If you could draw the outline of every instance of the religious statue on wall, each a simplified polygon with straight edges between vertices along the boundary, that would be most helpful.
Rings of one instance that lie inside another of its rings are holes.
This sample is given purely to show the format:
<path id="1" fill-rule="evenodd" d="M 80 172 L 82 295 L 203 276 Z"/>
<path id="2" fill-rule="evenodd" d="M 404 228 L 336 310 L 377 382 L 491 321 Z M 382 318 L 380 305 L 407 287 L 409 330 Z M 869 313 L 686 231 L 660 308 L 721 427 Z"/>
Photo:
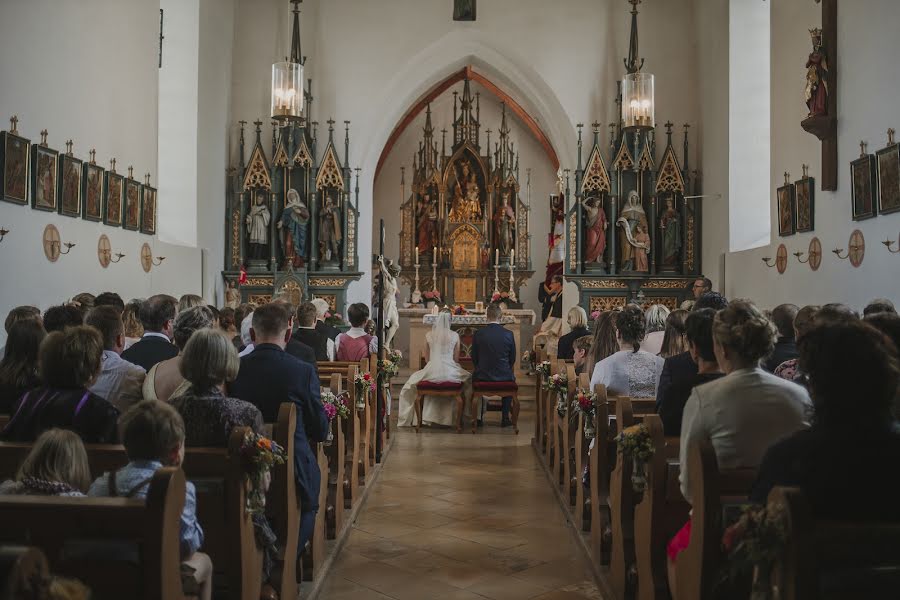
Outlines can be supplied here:
<path id="1" fill-rule="evenodd" d="M 515 245 L 515 236 L 516 218 L 513 209 L 510 205 L 510 194 L 509 190 L 504 190 L 501 196 L 501 203 L 498 207 L 493 217 L 494 225 L 495 242 L 501 256 L 509 256 Z"/>
<path id="2" fill-rule="evenodd" d="M 670 197 L 665 199 L 666 205 L 659 222 L 661 234 L 661 262 L 663 266 L 677 266 L 681 247 L 681 238 L 680 219 L 678 213 L 674 207 L 674 199 Z"/>
<path id="3" fill-rule="evenodd" d="M 338 261 L 340 257 L 339 245 L 342 239 L 342 230 L 340 209 L 336 207 L 331 193 L 327 192 L 325 194 L 324 206 L 321 210 L 319 216 L 319 228 L 318 232 L 320 249 L 320 259 L 324 262 L 329 262 Z"/>
<path id="4" fill-rule="evenodd" d="M 822 46 L 822 30 L 818 28 L 810 29 L 813 48 L 806 64 L 805 100 L 808 108 L 808 117 L 827 115 L 827 99 L 829 92 L 826 78 L 829 68 L 826 54 Z"/>
<path id="5" fill-rule="evenodd" d="M 306 244 L 307 230 L 310 218 L 310 212 L 305 202 L 301 200 L 299 193 L 294 189 L 289 189 L 286 195 L 286 204 L 277 225 L 281 232 L 281 242 L 286 262 L 295 268 L 301 268 L 305 265 L 306 255 Z"/>
<path id="6" fill-rule="evenodd" d="M 266 193 L 259 189 L 255 194 L 252 206 L 245 220 L 247 226 L 249 249 L 249 255 L 251 259 L 264 260 L 268 257 L 269 233 L 269 226 L 271 219 L 271 214 L 266 202 Z"/>
<path id="7" fill-rule="evenodd" d="M 426 189 L 420 196 L 416 208 L 416 226 L 417 230 L 416 241 L 417 247 L 424 252 L 438 245 L 437 242 L 437 229 L 438 212 L 436 199 L 433 197 L 430 189 Z"/>
<path id="8" fill-rule="evenodd" d="M 479 221 L 482 217 L 482 210 L 480 196 L 480 189 L 475 175 L 468 160 L 462 159 L 460 166 L 460 171 L 457 175 L 456 181 L 453 187 L 453 197 L 449 214 L 451 222 L 460 222 Z"/>
<path id="9" fill-rule="evenodd" d="M 623 271 L 631 270 L 636 271 L 647 270 L 647 256 L 650 252 L 650 240 L 647 234 L 648 228 L 647 216 L 637 192 L 632 190 L 629 195 L 620 217 L 616 221 L 617 226 L 622 228 L 623 234 L 620 238 L 621 267 Z"/>
<path id="10" fill-rule="evenodd" d="M 224 306 L 234 309 L 238 308 L 240 301 L 240 292 L 236 289 L 234 281 L 228 280 L 225 292 L 225 302 Z M 240 325 L 241 324 L 237 324 L 239 329 Z"/>
<path id="11" fill-rule="evenodd" d="M 384 344 L 386 348 L 391 348 L 393 339 L 399 328 L 399 321 L 400 319 L 397 304 L 397 293 L 398 289 L 397 278 L 400 273 L 400 269 L 393 262 L 389 260 L 385 263 L 384 257 L 379 257 L 378 261 L 381 273 L 383 288 L 383 296 L 384 326 L 385 330 L 384 337 Z"/>
<path id="12" fill-rule="evenodd" d="M 602 204 L 602 198 L 594 196 L 581 201 L 582 206 L 585 212 L 584 226 L 585 230 L 584 260 L 586 264 L 603 262 L 602 258 L 606 248 L 606 230 L 608 223 L 607 217 Z"/>

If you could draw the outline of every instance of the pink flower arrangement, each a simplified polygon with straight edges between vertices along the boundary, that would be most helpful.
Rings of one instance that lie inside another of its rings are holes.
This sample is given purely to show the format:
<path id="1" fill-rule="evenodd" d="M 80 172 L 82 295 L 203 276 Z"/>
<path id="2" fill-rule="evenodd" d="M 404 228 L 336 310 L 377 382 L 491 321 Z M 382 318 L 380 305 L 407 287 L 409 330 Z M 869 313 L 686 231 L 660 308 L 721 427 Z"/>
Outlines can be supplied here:
<path id="1" fill-rule="evenodd" d="M 441 297 L 440 293 L 436 290 L 429 291 L 424 291 L 423 296 L 426 300 L 438 302 L 441 302 Z"/>
<path id="2" fill-rule="evenodd" d="M 590 313 L 590 317 L 592 321 L 598 319 L 601 313 L 599 310 L 595 310 Z"/>
<path id="3" fill-rule="evenodd" d="M 502 300 L 509 300 L 510 296 L 509 292 L 505 291 L 501 292 L 492 294 L 491 298 L 491 302 L 498 302 Z"/>

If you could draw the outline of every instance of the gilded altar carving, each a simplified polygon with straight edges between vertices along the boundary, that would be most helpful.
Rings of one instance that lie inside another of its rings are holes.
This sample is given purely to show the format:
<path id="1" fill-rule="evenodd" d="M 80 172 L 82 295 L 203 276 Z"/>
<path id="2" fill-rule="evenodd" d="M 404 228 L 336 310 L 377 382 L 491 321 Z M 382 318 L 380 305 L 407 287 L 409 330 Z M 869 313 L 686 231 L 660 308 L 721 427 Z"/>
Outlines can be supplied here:
<path id="1" fill-rule="evenodd" d="M 611 192 L 611 187 L 610 178 L 602 157 L 602 153 L 599 146 L 595 146 L 585 168 L 584 179 L 582 185 L 582 194 L 586 194 L 589 192 Z"/>
<path id="2" fill-rule="evenodd" d="M 694 252 L 695 244 L 694 219 L 693 215 L 689 215 L 687 221 L 686 253 L 685 254 L 685 268 L 690 271 L 694 269 Z"/>
<path id="3" fill-rule="evenodd" d="M 577 216 L 574 212 L 570 214 L 569 221 L 569 256 L 570 270 L 574 273 L 577 269 L 578 258 L 577 247 L 577 237 L 578 232 L 577 223 Z"/>
<path id="4" fill-rule="evenodd" d="M 676 192 L 684 194 L 685 190 L 685 183 L 673 148 L 670 144 L 665 151 L 656 183 L 655 190 L 657 193 L 665 191 Z"/>
<path id="5" fill-rule="evenodd" d="M 356 255 L 356 210 L 350 209 L 347 214 L 348 228 L 346 239 L 347 247 L 348 265 L 355 263 L 354 258 Z"/>
<path id="6" fill-rule="evenodd" d="M 650 280 L 643 283 L 640 287 L 647 289 L 686 289 L 687 285 L 685 281 L 681 280 Z"/>
<path id="7" fill-rule="evenodd" d="M 247 299 L 248 303 L 253 304 L 257 306 L 261 306 L 270 303 L 272 300 L 272 294 L 250 294 Z"/>
<path id="8" fill-rule="evenodd" d="M 342 287 L 348 280 L 347 278 L 327 277 L 314 277 L 309 279 L 309 285 L 312 287 Z"/>
<path id="9" fill-rule="evenodd" d="M 288 300 L 294 307 L 298 307 L 302 303 L 304 292 L 300 284 L 296 281 L 292 280 L 287 280 L 277 292 L 277 297 Z"/>
<path id="10" fill-rule="evenodd" d="M 301 136 L 301 140 L 295 153 L 292 159 L 294 165 L 299 167 L 308 168 L 312 166 L 313 162 L 310 151 L 306 143 L 305 136 Z"/>
<path id="11" fill-rule="evenodd" d="M 645 144 L 639 160 L 638 169 L 640 171 L 652 171 L 655 167 L 655 161 L 651 151 L 649 144 Z"/>
<path id="12" fill-rule="evenodd" d="M 653 304 L 660 304 L 665 306 L 671 310 L 677 310 L 680 304 L 678 297 L 666 296 L 659 297 L 647 297 L 642 308 L 645 310 Z"/>
<path id="13" fill-rule="evenodd" d="M 627 144 L 627 140 L 624 136 L 618 152 L 612 164 L 613 168 L 620 171 L 633 169 L 635 163 Z"/>
<path id="14" fill-rule="evenodd" d="M 327 295 L 317 294 L 313 297 L 325 300 L 328 304 L 330 310 L 332 311 L 336 310 L 337 299 L 336 295 Z"/>
<path id="15" fill-rule="evenodd" d="M 254 147 L 243 181 L 243 190 L 246 191 L 255 188 L 261 188 L 267 190 L 271 190 L 272 184 L 270 172 L 260 145 L 258 144 Z"/>
<path id="16" fill-rule="evenodd" d="M 602 279 L 598 280 L 594 279 L 585 279 L 580 282 L 581 287 L 588 289 L 627 289 L 628 285 L 624 281 L 608 279 Z"/>
<path id="17" fill-rule="evenodd" d="M 289 163 L 289 159 L 286 151 L 282 142 L 280 140 L 273 158 L 273 165 L 277 167 L 286 167 Z"/>
<path id="18" fill-rule="evenodd" d="M 248 286 L 273 286 L 273 278 L 254 278 L 252 277 L 247 279 L 243 285 Z"/>
<path id="19" fill-rule="evenodd" d="M 589 299 L 590 312 L 599 311 L 611 311 L 625 306 L 628 302 L 627 297 L 619 296 L 591 296 Z"/>
<path id="20" fill-rule="evenodd" d="M 452 251 L 451 255 L 452 267 L 455 271 L 467 271 L 479 269 L 480 257 L 480 236 L 478 230 L 471 225 L 466 225 L 453 231 L 450 237 L 451 247 Z"/>
<path id="21" fill-rule="evenodd" d="M 233 269 L 239 269 L 241 265 L 241 253 L 240 230 L 241 225 L 240 216 L 240 210 L 234 210 L 232 216 L 232 229 L 231 234 L 232 238 L 231 251 L 231 265 Z"/>
<path id="22" fill-rule="evenodd" d="M 335 153 L 333 145 L 329 145 L 326 154 L 319 169 L 315 184 L 316 190 L 321 190 L 325 188 L 333 188 L 341 190 L 344 189 L 344 182 L 340 166 Z"/>

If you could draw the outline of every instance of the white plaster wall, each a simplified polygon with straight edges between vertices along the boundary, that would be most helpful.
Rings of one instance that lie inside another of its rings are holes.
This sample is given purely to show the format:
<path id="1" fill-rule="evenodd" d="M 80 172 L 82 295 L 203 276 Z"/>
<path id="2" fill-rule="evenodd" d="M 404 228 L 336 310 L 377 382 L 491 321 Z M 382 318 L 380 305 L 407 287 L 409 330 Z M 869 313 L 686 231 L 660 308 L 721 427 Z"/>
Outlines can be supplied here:
<path id="1" fill-rule="evenodd" d="M 150 171 L 152 181 L 157 182 L 157 61 L 159 2 L 154 0 L 82 0 L 78 3 L 49 0 L 5 0 L 0 3 L 0 70 L 5 84 L 0 87 L 0 118 L 19 115 L 19 131 L 27 138 L 39 141 L 39 131 L 47 127 L 51 146 L 64 150 L 65 139 L 74 139 L 76 155 L 87 159 L 89 148 L 96 148 L 98 161 L 106 167 L 111 156 L 117 158 L 117 171 L 125 173 L 128 165 L 134 165 L 136 176 Z M 11 231 L 0 245 L 0 314 L 18 304 L 34 304 L 43 309 L 83 291 L 116 291 L 126 298 L 143 297 L 161 290 L 176 295 L 200 292 L 198 250 L 165 244 L 147 235 L 0 202 L 0 226 Z M 40 236 L 46 223 L 56 223 L 63 240 L 78 243 L 69 254 L 52 264 L 45 259 Z M 120 262 L 102 270 L 96 258 L 97 239 L 105 232 L 114 250 L 128 255 Z M 139 263 L 140 246 L 150 242 L 155 254 L 168 256 L 163 265 L 145 274 Z M 5 332 L 0 331 L 0 344 L 5 338 Z"/>
<path id="2" fill-rule="evenodd" d="M 304 1 L 304 48 L 310 59 L 306 66 L 314 81 L 313 117 L 323 123 L 330 115 L 339 121 L 351 119 L 351 166 L 361 166 L 361 207 L 359 253 L 363 263 L 372 246 L 374 170 L 386 140 L 406 110 L 431 87 L 465 65 L 473 65 L 518 101 L 539 122 L 566 168 L 576 166 L 575 123 L 597 120 L 604 124 L 614 118 L 615 81 L 625 72 L 621 62 L 627 51 L 630 18 L 627 5 L 617 0 L 569 0 L 550 4 L 541 0 L 496 0 L 480 3 L 476 23 L 452 22 L 452 4 L 444 0 L 394 0 L 375 2 L 368 0 Z M 691 0 L 675 0 L 641 6 L 641 55 L 647 58 L 645 68 L 657 75 L 657 120 L 697 123 L 699 113 L 696 92 L 696 41 Z M 238 0 L 233 81 L 234 118 L 252 119 L 268 111 L 268 67 L 276 53 L 274 31 L 286 31 L 281 0 Z M 367 273 L 361 282 L 351 287 L 351 301 L 369 301 L 370 279 Z M 546 199 L 553 187 L 536 188 L 533 197 Z"/>
<path id="3" fill-rule="evenodd" d="M 873 297 L 884 296 L 900 301 L 900 261 L 896 255 L 890 255 L 879 241 L 898 238 L 900 214 L 884 215 L 867 221 L 853 222 L 850 216 L 850 162 L 859 155 L 859 140 L 868 140 L 870 153 L 884 146 L 888 126 L 900 130 L 900 116 L 892 99 L 900 93 L 895 57 L 900 53 L 900 41 L 893 30 L 900 19 L 900 5 L 892 0 L 868 0 L 851 6 L 841 2 L 838 14 L 838 105 L 839 175 L 837 192 L 823 192 L 817 183 L 815 232 L 780 238 L 777 234 L 777 223 L 772 219 L 772 244 L 754 250 L 727 255 L 724 292 L 731 297 L 750 297 L 766 308 L 786 301 L 798 304 L 845 302 L 859 309 Z M 801 0 L 783 0 L 772 5 L 772 178 L 769 194 L 769 213 L 775 215 L 775 190 L 783 181 L 782 172 L 789 171 L 794 179 L 799 179 L 802 163 L 810 164 L 810 175 L 821 178 L 820 143 L 799 126 L 807 111 L 803 101 L 804 67 L 810 48 L 808 29 L 821 24 L 819 5 Z M 727 159 L 721 160 L 721 134 L 715 114 L 704 112 L 704 170 L 707 174 L 707 190 L 721 191 L 717 184 L 727 183 Z M 851 232 L 858 227 L 866 237 L 866 256 L 861 268 L 855 269 L 846 261 L 838 260 L 829 250 L 838 247 L 846 250 Z M 820 237 L 824 252 L 821 268 L 815 273 L 790 255 L 796 251 L 806 252 L 812 236 Z M 706 212 L 704 261 L 707 266 L 712 255 L 724 253 L 728 242 L 707 232 L 717 226 Z M 786 243 L 790 259 L 784 276 L 764 266 L 761 257 L 774 257 L 779 243 Z M 704 70 L 704 75 L 727 86 L 727 62 L 710 61 L 715 70 Z M 709 94 L 714 105 L 726 99 L 728 94 L 715 85 Z M 698 19 L 703 19 L 702 8 L 716 8 L 717 0 L 698 0 Z"/>

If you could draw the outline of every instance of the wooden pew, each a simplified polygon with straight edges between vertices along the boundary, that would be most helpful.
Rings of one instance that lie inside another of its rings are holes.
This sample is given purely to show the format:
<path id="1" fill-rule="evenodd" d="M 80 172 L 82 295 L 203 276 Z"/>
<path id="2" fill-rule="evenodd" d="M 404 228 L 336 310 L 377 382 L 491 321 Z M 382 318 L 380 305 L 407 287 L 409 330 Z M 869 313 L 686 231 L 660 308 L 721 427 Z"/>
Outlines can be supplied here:
<path id="1" fill-rule="evenodd" d="M 647 466 L 647 488 L 634 510 L 634 532 L 637 569 L 637 600 L 666 600 L 669 596 L 668 588 L 666 547 L 668 542 L 689 518 L 690 505 L 685 501 L 680 491 L 678 454 L 679 448 L 679 437 L 665 437 L 661 418 L 657 415 L 647 415 L 643 421 L 649 432 L 655 449 L 654 455 Z"/>
<path id="2" fill-rule="evenodd" d="M 320 508 L 316 514 L 313 534 L 310 540 L 310 550 L 302 556 L 302 581 L 312 581 L 320 575 L 327 555 L 326 546 L 326 513 L 328 490 L 328 464 L 322 443 L 310 443 L 311 447 L 321 474 L 319 493 L 318 499 Z M 289 596 L 293 598 L 297 596 Z"/>
<path id="3" fill-rule="evenodd" d="M 344 505 L 345 457 L 346 453 L 344 433 L 345 427 L 343 421 L 337 417 L 331 424 L 331 428 L 333 439 L 331 444 L 326 450 L 329 466 L 327 472 L 323 472 L 323 477 L 327 480 L 328 490 L 327 499 L 325 504 L 326 520 L 326 533 L 327 539 L 335 539 L 338 532 L 340 532 L 344 522 Z M 337 397 L 342 391 L 341 378 L 339 374 L 333 373 L 330 378 L 330 389 Z"/>
<path id="4" fill-rule="evenodd" d="M 557 410 L 558 393 L 554 391 L 547 391 L 547 399 L 548 421 L 550 428 L 550 433 L 551 439 L 550 446 L 550 450 L 548 454 L 548 463 L 552 468 L 554 484 L 558 486 L 562 484 L 562 462 L 563 458 L 560 420 L 562 420 Z M 565 373 L 564 364 L 559 362 L 554 358 L 550 358 L 550 376 L 560 373 Z"/>
<path id="5" fill-rule="evenodd" d="M 565 406 L 565 416 L 560 419 L 562 446 L 563 451 L 561 455 L 563 459 L 562 472 L 562 491 L 564 497 L 570 506 L 575 506 L 576 498 L 576 462 L 575 457 L 576 451 L 576 438 L 580 434 L 577 430 L 578 420 L 573 418 L 574 412 L 572 406 L 574 400 L 578 382 L 575 372 L 574 363 L 566 361 L 564 365 L 568 384 L 568 391 Z"/>
<path id="6" fill-rule="evenodd" d="M 535 435 L 534 440 L 542 454 L 546 454 L 548 446 L 546 413 L 545 404 L 545 393 L 543 389 L 543 377 L 536 369 L 535 378 Z M 545 359 L 545 355 L 542 349 L 538 349 L 535 354 L 536 367 L 542 363 Z"/>
<path id="7" fill-rule="evenodd" d="M 185 498 L 185 479 L 182 470 L 174 468 L 164 468 L 157 471 L 150 484 L 147 499 L 46 497 L 42 496 L 0 496 L 0 538 L 3 542 L 34 545 L 44 552 L 54 573 L 79 579 L 92 590 L 94 600 L 141 598 L 146 600 L 183 599 L 180 574 L 179 524 Z M 122 559 L 121 552 L 105 552 L 102 556 L 87 549 L 83 552 L 72 552 L 71 541 L 94 543 L 125 543 L 137 552 L 137 563 Z"/>
<path id="8" fill-rule="evenodd" d="M 50 579 L 50 574 L 47 560 L 44 554 L 39 548 L 19 545 L 1 545 L 0 550 L 0 589 L 5 594 L 4 598 L 15 599 L 40 598 L 40 594 Z"/>
<path id="9" fill-rule="evenodd" d="M 896 598 L 900 583 L 900 522 L 829 521 L 815 518 L 803 492 L 799 488 L 776 487 L 768 495 L 769 504 L 779 505 L 784 508 L 787 528 L 787 545 L 780 561 L 774 568 L 774 580 L 784 600 L 812 600 L 842 598 Z"/>
<path id="10" fill-rule="evenodd" d="M 600 383 L 593 388 L 597 398 L 595 406 L 595 440 L 594 447 L 589 453 L 589 478 L 591 515 L 590 519 L 591 525 L 590 545 L 595 563 L 608 566 L 610 559 L 610 550 L 611 536 L 608 498 L 611 473 L 616 460 L 616 449 L 610 424 L 609 403 L 605 386 Z"/>
<path id="11" fill-rule="evenodd" d="M 676 559 L 676 600 L 706 600 L 714 598 L 714 588 L 718 580 L 723 559 L 721 545 L 723 529 L 722 520 L 723 505 L 734 504 L 747 504 L 747 497 L 757 474 L 757 468 L 745 468 L 720 471 L 712 444 L 709 440 L 701 440 L 689 449 L 689 463 L 692 474 L 693 499 L 692 512 L 692 529 L 689 545 Z"/>
<path id="12" fill-rule="evenodd" d="M 300 515 L 300 507 L 297 495 L 294 468 L 294 438 L 296 426 L 296 407 L 293 403 L 285 402 L 280 405 L 277 422 L 272 425 L 272 439 L 284 448 L 287 457 L 284 464 L 274 466 L 272 470 L 272 481 L 267 497 L 267 516 L 277 538 L 277 546 L 278 550 L 272 575 L 272 584 L 281 598 L 295 598 L 298 590 L 297 585 L 299 579 L 296 570 Z"/>
<path id="13" fill-rule="evenodd" d="M 611 586 L 617 599 L 629 598 L 633 596 L 635 579 L 632 572 L 634 565 L 634 514 L 635 494 L 633 490 L 632 477 L 633 464 L 631 458 L 617 451 L 616 464 L 611 476 L 609 499 L 611 530 L 612 535 L 609 577 Z M 616 420 L 619 433 L 634 424 L 634 417 L 630 398 L 616 398 Z"/>
<path id="14" fill-rule="evenodd" d="M 359 369 L 358 365 L 349 365 L 348 370 L 348 379 L 351 383 L 347 388 L 350 398 L 351 413 L 349 418 L 341 423 L 344 428 L 345 449 L 344 484 L 344 509 L 350 509 L 353 503 L 359 499 L 359 482 L 358 471 L 363 438 L 361 428 L 360 414 L 356 409 L 356 390 L 352 382 Z"/>
<path id="15" fill-rule="evenodd" d="M 581 480 L 585 465 L 588 463 L 588 451 L 590 440 L 585 437 L 584 432 L 585 425 L 587 420 L 580 411 L 576 420 L 575 432 L 574 455 L 575 464 L 573 476 L 573 484 L 575 491 L 575 515 L 576 525 L 580 531 L 590 532 L 591 514 L 590 495 L 585 493 L 585 488 Z M 583 373 L 578 376 L 578 389 L 589 390 L 589 381 L 587 374 Z"/>

